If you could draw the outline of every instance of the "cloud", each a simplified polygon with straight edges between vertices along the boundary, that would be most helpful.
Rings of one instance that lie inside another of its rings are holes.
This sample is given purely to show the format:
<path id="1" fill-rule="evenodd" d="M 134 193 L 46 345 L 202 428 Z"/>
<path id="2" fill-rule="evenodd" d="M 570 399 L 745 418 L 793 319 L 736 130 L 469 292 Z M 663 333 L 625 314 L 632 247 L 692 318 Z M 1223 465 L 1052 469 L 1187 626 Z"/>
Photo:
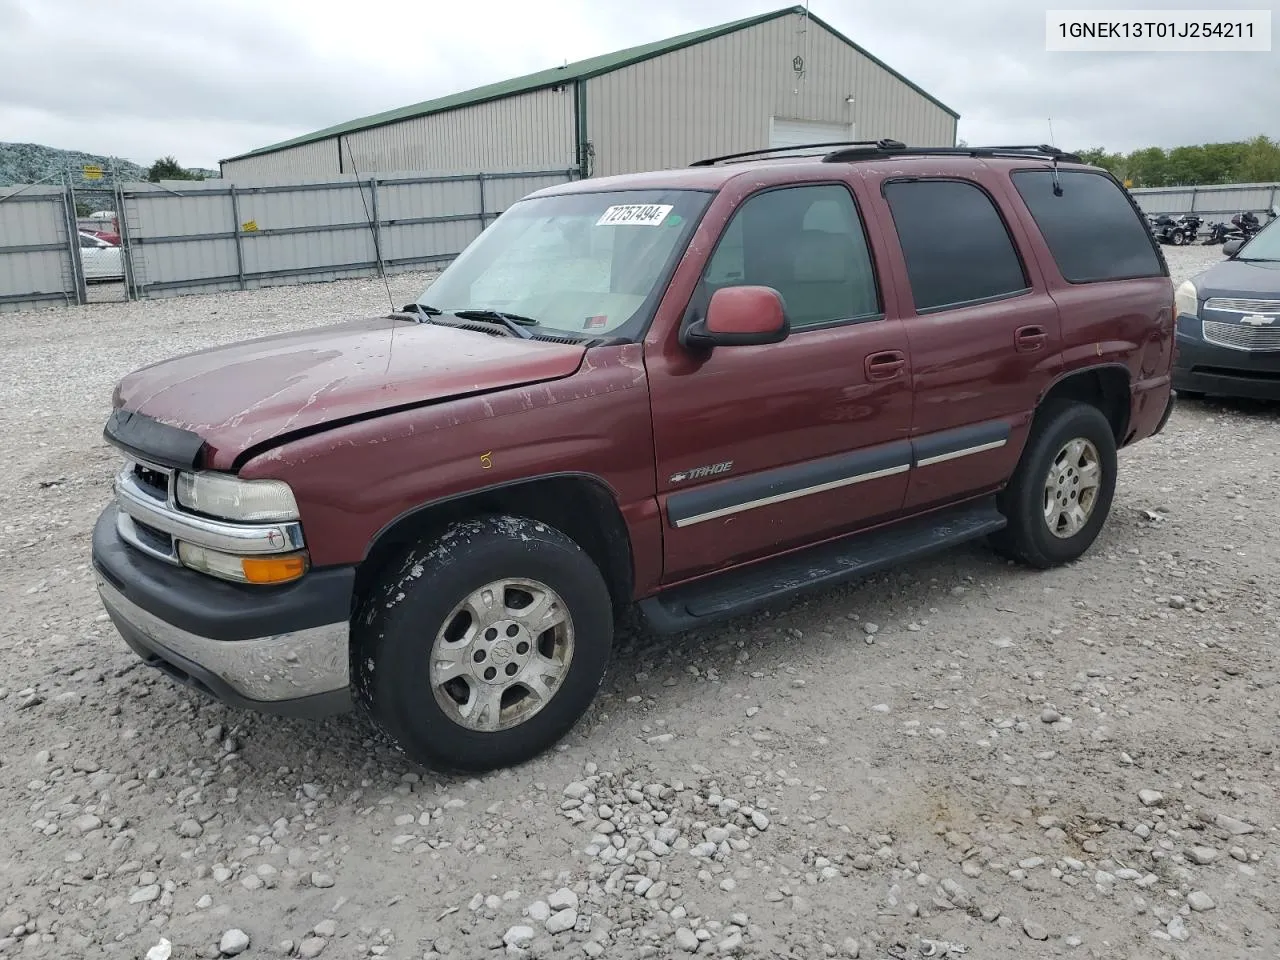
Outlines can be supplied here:
<path id="1" fill-rule="evenodd" d="M 559 64 L 774 9 L 779 1 L 704 0 L 696 5 L 674 0 L 605 4 L 583 0 L 473 0 L 465 4 L 383 0 L 331 6 L 317 0 L 222 0 L 207 5 L 144 0 L 0 0 L 0 137 L 121 155 L 145 163 L 169 153 L 189 165 L 211 166 L 224 157 L 350 119 Z M 961 113 L 960 136 L 971 142 L 1044 142 L 1050 115 L 1058 144 L 1122 149 L 1279 134 L 1280 59 L 1272 54 L 1049 54 L 1044 49 L 1044 9 L 1021 0 L 910 0 L 850 6 L 830 0 L 813 0 L 811 10 Z M 1129 0 L 1125 7 L 1152 5 Z"/>

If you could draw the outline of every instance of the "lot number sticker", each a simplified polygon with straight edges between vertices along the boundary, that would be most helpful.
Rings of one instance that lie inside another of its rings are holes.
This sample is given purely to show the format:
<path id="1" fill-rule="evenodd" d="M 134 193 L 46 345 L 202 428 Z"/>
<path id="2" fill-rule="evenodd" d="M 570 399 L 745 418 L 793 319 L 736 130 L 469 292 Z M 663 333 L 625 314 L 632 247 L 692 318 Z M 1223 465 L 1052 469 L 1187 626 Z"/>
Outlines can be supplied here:
<path id="1" fill-rule="evenodd" d="M 661 224 L 673 208 L 672 205 L 642 204 L 609 206 L 595 225 L 632 225 L 657 226 Z"/>

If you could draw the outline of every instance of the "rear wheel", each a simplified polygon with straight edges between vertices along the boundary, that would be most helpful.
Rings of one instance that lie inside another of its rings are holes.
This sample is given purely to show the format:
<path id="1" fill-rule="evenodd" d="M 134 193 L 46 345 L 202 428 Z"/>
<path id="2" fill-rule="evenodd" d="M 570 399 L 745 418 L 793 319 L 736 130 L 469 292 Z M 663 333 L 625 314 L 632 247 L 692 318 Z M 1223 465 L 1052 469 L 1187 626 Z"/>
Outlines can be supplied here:
<path id="1" fill-rule="evenodd" d="M 1171 236 L 1171 243 L 1176 246 L 1180 246 L 1184 244 L 1186 239 L 1185 234 L 1180 230 L 1174 230 Z"/>
<path id="2" fill-rule="evenodd" d="M 372 592 L 356 621 L 352 674 L 354 697 L 410 758 L 427 767 L 479 771 L 524 762 L 557 742 L 585 712 L 603 679 L 612 644 L 613 620 L 611 598 L 598 568 L 573 540 L 543 523 L 515 517 L 492 517 L 458 523 L 433 543 L 407 551 Z"/>
<path id="3" fill-rule="evenodd" d="M 992 538 L 993 545 L 1004 555 L 1036 568 L 1047 568 L 1077 559 L 1089 549 L 1104 525 L 1114 496 L 1117 462 L 1115 441 L 1110 422 L 1096 407 L 1076 402 L 1059 402 L 1041 410 L 1015 474 L 999 500 L 1009 525 Z"/>

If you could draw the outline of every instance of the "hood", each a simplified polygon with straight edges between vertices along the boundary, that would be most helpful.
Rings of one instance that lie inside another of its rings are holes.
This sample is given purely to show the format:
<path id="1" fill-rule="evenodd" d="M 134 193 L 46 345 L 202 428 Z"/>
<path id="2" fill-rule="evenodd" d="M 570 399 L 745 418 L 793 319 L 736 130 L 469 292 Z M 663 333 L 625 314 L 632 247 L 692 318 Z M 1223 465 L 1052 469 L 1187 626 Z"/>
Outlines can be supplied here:
<path id="1" fill-rule="evenodd" d="M 177 357 L 134 371 L 117 385 L 113 406 L 198 435 L 205 443 L 204 465 L 226 470 L 242 452 L 263 443 L 328 424 L 466 394 L 479 393 L 567 377 L 579 367 L 585 347 L 494 336 L 479 332 L 381 317 L 246 341 Z"/>
<path id="2" fill-rule="evenodd" d="M 1255 263 L 1233 260 L 1226 260 L 1211 267 L 1194 278 L 1199 298 L 1251 298 L 1267 300 L 1280 300 L 1280 263 L 1261 262 Z"/>

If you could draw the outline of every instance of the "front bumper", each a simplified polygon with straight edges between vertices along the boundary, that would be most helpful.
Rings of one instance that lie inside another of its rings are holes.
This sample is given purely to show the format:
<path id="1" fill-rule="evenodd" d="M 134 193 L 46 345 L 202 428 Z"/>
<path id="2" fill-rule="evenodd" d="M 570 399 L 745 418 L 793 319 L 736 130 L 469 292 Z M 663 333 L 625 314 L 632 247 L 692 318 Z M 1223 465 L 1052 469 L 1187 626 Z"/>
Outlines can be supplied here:
<path id="1" fill-rule="evenodd" d="M 349 615 L 354 579 L 354 567 L 313 571 L 294 583 L 273 589 L 228 583 L 148 557 L 122 541 L 117 531 L 116 506 L 109 506 L 98 519 L 93 535 L 92 555 L 101 603 L 126 642 L 148 664 L 207 695 L 237 707 L 293 716 L 325 716 L 349 710 Z"/>
<path id="2" fill-rule="evenodd" d="M 1173 375 L 1173 385 L 1176 391 L 1262 400 L 1280 400 L 1280 352 L 1240 350 L 1207 343 L 1202 339 L 1179 332 Z"/>

